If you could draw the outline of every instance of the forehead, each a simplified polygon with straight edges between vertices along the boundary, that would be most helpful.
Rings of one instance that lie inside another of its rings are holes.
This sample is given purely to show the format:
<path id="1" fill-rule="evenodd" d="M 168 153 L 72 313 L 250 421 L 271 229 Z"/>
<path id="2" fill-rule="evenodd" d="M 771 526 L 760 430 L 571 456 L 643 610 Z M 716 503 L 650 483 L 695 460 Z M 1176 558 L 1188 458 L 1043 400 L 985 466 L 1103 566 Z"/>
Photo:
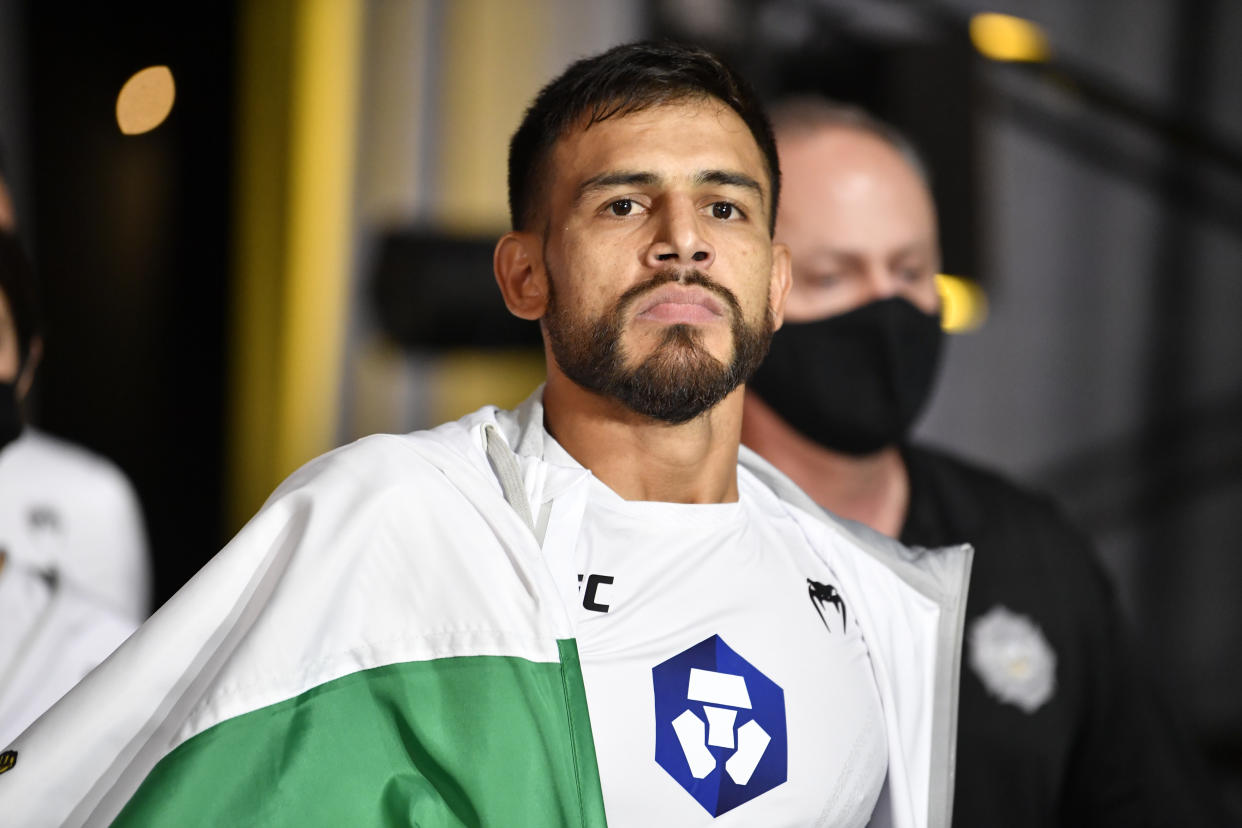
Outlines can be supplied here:
<path id="1" fill-rule="evenodd" d="M 763 183 L 766 201 L 770 196 L 770 186 L 762 153 L 744 121 L 727 105 L 714 99 L 692 99 L 661 104 L 572 130 L 557 142 L 552 155 L 553 187 L 571 187 L 603 172 L 617 170 L 654 173 L 667 180 L 687 179 L 704 170 L 723 170 L 741 172 Z"/>
<path id="2" fill-rule="evenodd" d="M 778 142 L 783 178 L 782 208 L 778 218 L 777 235 L 793 245 L 808 237 L 830 241 L 866 240 L 868 246 L 909 244 L 916 241 L 934 242 L 936 230 L 935 210 L 925 183 L 908 161 L 887 142 L 862 130 L 840 126 L 792 136 Z"/>

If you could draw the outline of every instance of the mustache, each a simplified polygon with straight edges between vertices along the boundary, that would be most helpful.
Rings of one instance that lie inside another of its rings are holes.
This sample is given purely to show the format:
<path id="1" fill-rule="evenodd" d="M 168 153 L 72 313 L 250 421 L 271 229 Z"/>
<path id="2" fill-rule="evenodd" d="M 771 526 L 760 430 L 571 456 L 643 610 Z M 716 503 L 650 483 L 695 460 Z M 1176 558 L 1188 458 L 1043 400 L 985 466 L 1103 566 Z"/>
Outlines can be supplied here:
<path id="1" fill-rule="evenodd" d="M 735 320 L 741 318 L 741 308 L 736 296 L 733 292 L 698 269 L 678 269 L 670 268 L 656 272 L 648 280 L 639 283 L 626 290 L 619 298 L 615 306 L 618 313 L 624 313 L 636 301 L 644 295 L 666 284 L 674 282 L 684 285 L 702 287 L 721 299 L 730 309 Z"/>

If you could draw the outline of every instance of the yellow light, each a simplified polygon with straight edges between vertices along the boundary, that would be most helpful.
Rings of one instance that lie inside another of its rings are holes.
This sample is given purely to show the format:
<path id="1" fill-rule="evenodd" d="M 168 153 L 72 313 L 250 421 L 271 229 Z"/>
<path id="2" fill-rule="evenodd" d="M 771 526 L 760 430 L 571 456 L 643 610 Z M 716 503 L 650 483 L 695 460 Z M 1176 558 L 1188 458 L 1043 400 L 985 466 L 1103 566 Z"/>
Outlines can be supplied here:
<path id="1" fill-rule="evenodd" d="M 936 285 L 942 301 L 942 329 L 948 333 L 962 333 L 975 330 L 983 324 L 987 316 L 987 298 L 978 284 L 966 278 L 944 274 L 936 274 Z"/>
<path id="2" fill-rule="evenodd" d="M 999 61 L 1037 62 L 1047 60 L 1050 52 L 1047 39 L 1040 27 L 1032 22 L 1015 16 L 993 13 L 981 13 L 973 16 L 969 25 L 970 38 L 976 49 L 987 58 Z"/>
<path id="3" fill-rule="evenodd" d="M 127 135 L 141 134 L 155 129 L 166 119 L 172 108 L 175 97 L 175 86 L 173 76 L 169 68 L 161 65 L 144 68 L 129 78 L 123 86 L 118 96 L 116 106 L 116 116 L 121 132 Z"/>

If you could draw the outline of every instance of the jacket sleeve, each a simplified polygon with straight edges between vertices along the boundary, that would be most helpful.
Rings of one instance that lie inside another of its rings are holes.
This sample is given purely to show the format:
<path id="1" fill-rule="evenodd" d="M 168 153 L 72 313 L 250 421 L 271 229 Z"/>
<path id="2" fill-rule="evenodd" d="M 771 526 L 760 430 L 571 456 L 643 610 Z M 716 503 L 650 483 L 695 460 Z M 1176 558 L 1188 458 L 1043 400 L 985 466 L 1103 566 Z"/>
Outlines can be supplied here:
<path id="1" fill-rule="evenodd" d="M 268 595 L 276 588 L 306 526 L 309 508 L 299 493 L 300 481 L 313 472 L 305 469 L 290 479 L 244 529 L 126 642 L 10 745 L 4 773 L 0 773 L 0 811 L 6 824 L 29 826 L 107 824 L 172 744 L 185 719 L 245 633 Z"/>

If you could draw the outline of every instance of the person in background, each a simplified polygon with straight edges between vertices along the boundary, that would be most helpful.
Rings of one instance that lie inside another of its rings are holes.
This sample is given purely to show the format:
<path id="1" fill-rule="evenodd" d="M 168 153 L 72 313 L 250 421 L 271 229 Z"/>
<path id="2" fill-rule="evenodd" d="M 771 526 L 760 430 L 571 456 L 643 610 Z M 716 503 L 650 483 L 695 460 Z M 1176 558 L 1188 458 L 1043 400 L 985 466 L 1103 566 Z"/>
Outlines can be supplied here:
<path id="1" fill-rule="evenodd" d="M 577 61 L 538 94 L 509 145 L 511 231 L 499 238 L 493 259 L 497 283 L 511 313 L 542 325 L 547 380 L 515 412 L 489 407 L 430 431 L 368 437 L 314 460 L 283 483 L 246 527 L 111 658 L 9 747 L 14 765 L 0 776 L 0 814 L 19 824 L 647 826 L 879 825 L 945 828 L 951 804 L 956 663 L 970 549 L 908 550 L 886 537 L 850 532 L 762 460 L 739 448 L 743 389 L 780 321 L 789 279 L 787 250 L 771 241 L 780 179 L 769 123 L 749 86 L 711 54 L 691 47 L 640 42 Z"/>
<path id="2" fill-rule="evenodd" d="M 1052 503 L 984 469 L 910 441 L 910 430 L 933 388 L 942 338 L 935 276 L 940 265 L 936 212 L 923 166 L 906 138 L 861 109 L 807 96 L 778 103 L 771 109 L 785 185 L 775 238 L 791 248 L 794 277 L 783 328 L 775 337 L 768 357 L 748 386 L 742 441 L 780 468 L 824 508 L 915 547 L 968 542 L 975 547 L 961 666 L 954 822 L 959 827 L 1210 825 L 1221 822 L 1213 794 L 1194 778 L 1194 759 L 1161 717 L 1131 651 L 1113 594 L 1086 535 L 1069 524 Z"/>
<path id="3" fill-rule="evenodd" d="M 30 388 L 38 329 L 36 305 L 28 264 L 16 238 L 0 229 L 0 745 L 7 744 L 108 655 L 136 628 L 138 620 L 120 611 L 61 571 L 66 530 L 54 506 L 68 504 L 68 516 L 90 515 L 98 500 L 94 493 L 99 482 L 115 487 L 101 461 L 89 461 L 103 468 L 83 474 L 83 460 L 69 466 L 59 461 L 59 449 L 45 437 L 32 435 L 21 419 L 20 402 Z M 93 525 L 72 528 L 83 534 L 77 540 L 89 549 Z"/>
<path id="4" fill-rule="evenodd" d="M 55 569 L 60 579 L 70 581 L 137 625 L 150 613 L 151 566 L 141 505 L 127 476 L 110 460 L 25 423 L 21 409 L 30 394 L 43 350 L 33 275 L 16 238 L 16 215 L 7 189 L 0 157 L 0 232 L 4 232 L 4 288 L 8 294 L 12 321 L 20 335 L 15 346 L 21 370 L 0 390 L 7 441 L 0 455 L 0 539 L 21 538 L 15 545 L 30 565 L 46 570 Z"/>

